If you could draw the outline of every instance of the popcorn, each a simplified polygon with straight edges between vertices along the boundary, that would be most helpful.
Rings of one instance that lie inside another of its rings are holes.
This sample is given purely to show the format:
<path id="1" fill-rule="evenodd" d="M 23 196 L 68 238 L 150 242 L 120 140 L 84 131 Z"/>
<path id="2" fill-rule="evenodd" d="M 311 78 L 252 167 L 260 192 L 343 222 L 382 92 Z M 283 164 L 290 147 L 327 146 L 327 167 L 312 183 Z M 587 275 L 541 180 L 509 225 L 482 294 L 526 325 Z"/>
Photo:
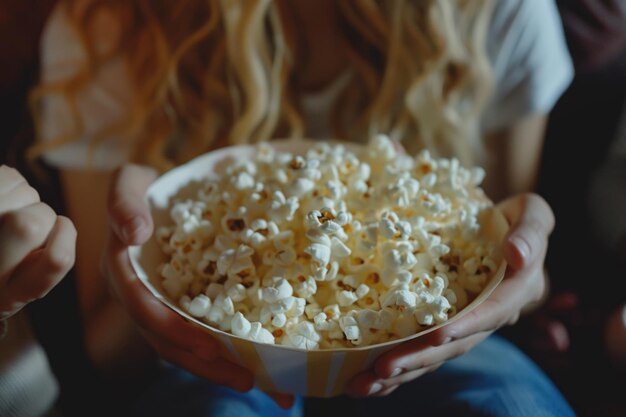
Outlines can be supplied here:
<path id="1" fill-rule="evenodd" d="M 339 321 L 339 325 L 344 334 L 346 339 L 351 341 L 355 341 L 359 339 L 360 335 L 360 329 L 356 320 L 353 316 L 346 316 L 340 317 Z"/>
<path id="2" fill-rule="evenodd" d="M 311 261 L 315 263 L 319 267 L 325 267 L 330 262 L 331 254 L 331 250 L 330 246 L 325 245 L 317 243 L 313 243 L 305 248 L 304 252 L 311 256 Z"/>
<path id="3" fill-rule="evenodd" d="M 244 300 L 247 296 L 247 292 L 245 286 L 239 283 L 237 283 L 227 289 L 227 294 L 230 299 L 234 302 L 240 302 Z"/>
<path id="4" fill-rule="evenodd" d="M 252 326 L 250 322 L 244 317 L 242 313 L 237 312 L 232 319 L 231 324 L 231 330 L 234 335 L 242 337 L 247 337 L 251 330 Z"/>
<path id="5" fill-rule="evenodd" d="M 320 306 L 315 303 L 312 303 L 305 306 L 305 311 L 306 317 L 310 320 L 317 316 L 321 311 L 322 310 Z"/>
<path id="6" fill-rule="evenodd" d="M 249 245 L 254 249 L 258 249 L 267 242 L 268 238 L 277 234 L 278 230 L 274 222 L 269 222 L 264 219 L 257 219 L 251 222 L 250 226 L 243 231 L 243 242 Z"/>
<path id="7" fill-rule="evenodd" d="M 203 317 L 208 313 L 211 306 L 211 301 L 205 294 L 200 294 L 193 299 L 190 303 L 188 308 L 188 312 L 193 316 L 197 318 Z"/>
<path id="8" fill-rule="evenodd" d="M 298 178 L 287 187 L 287 191 L 290 196 L 295 197 L 301 197 L 306 194 L 312 191 L 315 187 L 315 182 L 308 178 Z"/>
<path id="9" fill-rule="evenodd" d="M 331 239 L 331 252 L 335 258 L 345 258 L 347 257 L 352 253 L 348 246 L 336 237 L 333 236 Z"/>
<path id="10" fill-rule="evenodd" d="M 289 197 L 288 200 L 281 191 L 275 191 L 272 196 L 270 207 L 269 215 L 276 223 L 280 223 L 284 221 L 291 221 L 295 213 L 299 206 L 298 199 L 295 197 Z"/>
<path id="11" fill-rule="evenodd" d="M 286 279 L 282 278 L 274 278 L 274 283 L 272 286 L 268 287 L 262 289 L 262 299 L 270 303 L 275 303 L 286 298 L 291 296 L 293 293 L 293 288 Z"/>
<path id="12" fill-rule="evenodd" d="M 358 299 L 361 299 L 369 293 L 370 289 L 367 285 L 363 284 L 360 284 L 357 288 L 355 292 L 356 295 Z"/>
<path id="13" fill-rule="evenodd" d="M 316 294 L 317 290 L 317 285 L 315 280 L 310 276 L 307 277 L 301 276 L 298 277 L 298 282 L 295 287 L 294 290 L 297 295 L 305 299 L 311 297 Z"/>
<path id="14" fill-rule="evenodd" d="M 344 291 L 339 291 L 336 296 L 338 303 L 341 307 L 346 307 L 352 305 L 356 300 L 357 302 L 358 296 L 353 291 L 349 291 L 343 290 Z"/>
<path id="15" fill-rule="evenodd" d="M 170 210 L 171 224 L 156 228 L 155 238 L 166 260 L 158 269 L 164 291 L 192 316 L 222 330 L 256 342 L 278 344 L 307 350 L 370 345 L 413 334 L 449 319 L 466 306 L 482 290 L 498 266 L 493 245 L 480 237 L 478 215 L 491 204 L 478 187 L 486 174 L 481 168 L 465 169 L 454 159 L 435 158 L 424 150 L 416 156 L 398 155 L 391 139 L 379 134 L 358 152 L 320 142 L 301 156 L 275 150 L 263 143 L 253 158 L 228 165 L 223 176 L 203 184 L 195 197 L 173 202 Z"/>
<path id="16" fill-rule="evenodd" d="M 232 182 L 235 189 L 240 191 L 245 190 L 252 189 L 255 184 L 254 177 L 247 172 L 241 172 L 232 178 Z"/>
<path id="17" fill-rule="evenodd" d="M 420 327 L 413 316 L 407 315 L 400 315 L 395 321 L 393 325 L 393 332 L 397 334 L 401 338 L 409 336 L 416 333 Z"/>
<path id="18" fill-rule="evenodd" d="M 221 294 L 224 287 L 222 284 L 216 283 L 210 283 L 207 287 L 205 294 L 206 295 L 211 299 L 215 299 L 219 294 Z"/>
<path id="19" fill-rule="evenodd" d="M 288 327 L 286 332 L 285 345 L 303 349 L 317 349 L 321 338 L 314 328 L 313 324 L 307 321 L 303 321 L 291 327 Z"/>
<path id="20" fill-rule="evenodd" d="M 257 322 L 253 322 L 251 325 L 251 328 L 249 332 L 245 337 L 251 340 L 259 343 L 263 343 L 274 344 L 275 339 L 271 332 L 266 329 L 262 327 L 261 323 Z"/>
<path id="21" fill-rule="evenodd" d="M 383 307 L 397 307 L 403 310 L 406 309 L 413 309 L 417 304 L 417 299 L 418 295 L 410 290 L 400 287 L 392 289 L 385 294 L 381 299 L 381 303 Z"/>
<path id="22" fill-rule="evenodd" d="M 287 322 L 287 318 L 285 314 L 280 313 L 276 315 L 275 315 L 271 321 L 272 325 L 278 328 L 282 328 L 286 323 Z"/>
<path id="23" fill-rule="evenodd" d="M 232 275 L 238 274 L 244 271 L 247 273 L 253 273 L 255 266 L 251 257 L 254 252 L 252 248 L 242 244 L 236 249 L 230 249 L 226 250 L 218 257 L 216 265 L 218 274 L 231 276 Z"/>

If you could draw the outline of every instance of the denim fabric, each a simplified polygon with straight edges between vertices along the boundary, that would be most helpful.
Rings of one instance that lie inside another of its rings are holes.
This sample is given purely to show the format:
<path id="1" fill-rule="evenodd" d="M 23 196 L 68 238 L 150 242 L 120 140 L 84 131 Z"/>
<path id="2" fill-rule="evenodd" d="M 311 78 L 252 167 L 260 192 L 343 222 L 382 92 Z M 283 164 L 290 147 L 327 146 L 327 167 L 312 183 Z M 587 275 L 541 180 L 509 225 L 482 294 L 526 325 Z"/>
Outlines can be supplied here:
<path id="1" fill-rule="evenodd" d="M 514 346 L 503 338 L 494 335 L 463 356 L 450 361 L 437 370 L 401 387 L 388 397 L 352 399 L 345 397 L 310 400 L 316 405 L 307 407 L 307 416 L 316 417 L 340 415 L 345 416 L 381 417 L 391 415 L 395 417 L 410 416 L 471 417 L 475 416 L 540 417 L 571 417 L 575 415 L 566 401 L 549 379 L 533 362 Z M 227 388 L 213 385 L 177 368 L 169 366 L 158 381 L 146 390 L 134 410 L 133 417 L 147 416 L 216 417 L 234 416 L 239 417 L 264 416 L 289 417 L 302 416 L 304 412 L 303 399 L 298 397 L 294 406 L 288 411 L 282 410 L 263 392 L 256 390 L 241 394 Z"/>
<path id="2" fill-rule="evenodd" d="M 526 356 L 512 344 L 497 335 L 493 335 L 465 355 L 448 362 L 437 370 L 399 388 L 388 397 L 370 398 L 352 402 L 354 406 L 350 415 L 379 417 L 391 414 L 395 417 L 410 416 L 434 416 L 451 417 L 456 416 L 471 417 L 475 416 L 494 417 L 571 417 L 575 415 L 570 406 L 546 375 Z"/>
<path id="3" fill-rule="evenodd" d="M 292 417 L 303 417 L 303 399 L 299 396 L 290 410 L 281 409 L 269 396 L 256 388 L 246 393 L 241 393 L 226 387 L 212 384 L 181 369 L 167 364 L 159 379 L 145 390 L 131 412 L 130 417 L 255 417 L 259 416 Z"/>

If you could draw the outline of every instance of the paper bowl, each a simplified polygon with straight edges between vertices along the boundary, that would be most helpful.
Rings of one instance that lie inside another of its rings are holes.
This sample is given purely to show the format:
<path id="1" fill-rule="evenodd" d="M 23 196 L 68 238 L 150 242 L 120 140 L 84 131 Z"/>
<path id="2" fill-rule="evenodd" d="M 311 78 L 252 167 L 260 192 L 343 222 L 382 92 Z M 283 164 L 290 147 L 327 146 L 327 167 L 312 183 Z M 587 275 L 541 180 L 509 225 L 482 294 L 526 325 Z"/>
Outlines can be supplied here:
<path id="1" fill-rule="evenodd" d="M 503 278 L 506 266 L 504 259 L 482 292 L 469 304 L 448 321 L 408 337 L 370 346 L 309 351 L 277 345 L 262 344 L 238 337 L 215 328 L 191 316 L 166 296 L 157 273 L 157 267 L 166 259 L 153 238 L 143 245 L 129 248 L 130 260 L 139 278 L 158 299 L 185 319 L 198 325 L 220 342 L 224 355 L 229 359 L 251 370 L 255 376 L 255 385 L 264 391 L 300 394 L 318 397 L 332 397 L 343 393 L 345 385 L 353 376 L 366 369 L 384 352 L 406 341 L 415 339 L 457 320 L 483 302 Z M 148 189 L 146 197 L 149 203 L 156 226 L 170 224 L 169 213 L 170 202 L 173 197 L 194 197 L 198 182 L 218 175 L 233 161 L 252 157 L 256 151 L 254 144 L 223 148 L 201 156 L 162 175 Z M 481 231 L 489 240 L 500 243 L 508 227 L 507 221 L 499 211 L 492 209 L 487 211 L 480 217 Z M 271 143 L 275 149 L 302 155 L 315 141 L 276 141 Z"/>

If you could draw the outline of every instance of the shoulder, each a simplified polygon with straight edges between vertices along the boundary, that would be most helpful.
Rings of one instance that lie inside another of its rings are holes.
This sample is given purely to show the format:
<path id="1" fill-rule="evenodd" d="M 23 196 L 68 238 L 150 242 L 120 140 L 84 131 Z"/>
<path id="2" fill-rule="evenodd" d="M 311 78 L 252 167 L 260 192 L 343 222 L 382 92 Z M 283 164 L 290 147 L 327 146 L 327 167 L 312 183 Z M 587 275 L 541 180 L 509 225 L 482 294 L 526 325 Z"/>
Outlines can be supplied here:
<path id="1" fill-rule="evenodd" d="M 76 73 L 81 64 L 86 58 L 85 52 L 81 45 L 79 35 L 70 22 L 67 12 L 60 2 L 54 9 L 50 15 L 44 27 L 42 34 L 40 46 L 40 53 L 43 81 L 53 82 L 70 77 Z"/>
<path id="2" fill-rule="evenodd" d="M 499 39 L 512 37 L 518 37 L 524 35 L 528 36 L 534 35 L 528 31 L 540 31 L 536 35 L 553 31 L 556 27 L 562 32 L 560 15 L 555 0 L 497 0 L 495 3 L 490 29 L 491 35 L 500 35 Z M 495 42 L 499 38 L 493 38 Z"/>
<path id="3" fill-rule="evenodd" d="M 488 34 L 487 51 L 492 64 L 495 87 L 492 107 L 501 109 L 503 120 L 487 120 L 487 127 L 500 127 L 518 116 L 522 117 L 532 113 L 548 113 L 573 78 L 573 67 L 565 39 L 559 13 L 554 0 L 497 0 Z"/>
<path id="4" fill-rule="evenodd" d="M 87 71 L 88 57 L 86 42 L 77 27 L 75 20 L 63 3 L 59 3 L 48 19 L 42 35 L 40 55 L 41 61 L 41 84 L 54 87 L 43 96 L 41 102 L 41 119 L 39 140 L 49 143 L 43 157 L 48 163 L 56 167 L 83 168 L 88 165 L 100 169 L 108 169 L 127 161 L 130 150 L 130 139 L 124 134 L 104 133 L 118 125 L 127 117 L 133 96 L 133 91 L 122 56 L 114 56 Z M 119 35 L 119 25 L 114 24 L 111 13 L 104 9 L 98 9 L 92 21 L 94 30 L 90 35 L 93 43 L 88 47 L 98 49 L 108 46 L 112 37 Z M 73 85 L 72 81 L 84 76 L 80 83 Z"/>
<path id="5" fill-rule="evenodd" d="M 42 72 L 45 81 L 54 81 L 71 77 L 76 73 L 87 60 L 87 52 L 88 46 L 95 51 L 103 52 L 121 36 L 121 26 L 110 9 L 103 7 L 96 10 L 89 22 L 90 32 L 89 45 L 87 45 L 88 40 L 80 33 L 77 26 L 86 8 L 90 6 L 91 0 L 84 0 L 74 9 L 70 10 L 64 2 L 58 2 L 45 24 L 41 39 L 40 53 Z"/>

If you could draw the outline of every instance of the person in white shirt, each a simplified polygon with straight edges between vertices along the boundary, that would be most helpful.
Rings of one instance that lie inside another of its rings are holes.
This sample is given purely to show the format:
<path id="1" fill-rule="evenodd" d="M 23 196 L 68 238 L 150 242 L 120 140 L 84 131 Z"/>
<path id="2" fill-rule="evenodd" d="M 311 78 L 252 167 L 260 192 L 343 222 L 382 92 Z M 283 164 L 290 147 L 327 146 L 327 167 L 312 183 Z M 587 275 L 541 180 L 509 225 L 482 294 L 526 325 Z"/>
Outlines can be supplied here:
<path id="1" fill-rule="evenodd" d="M 76 237 L 76 229 L 67 217 L 57 215 L 49 206 L 41 201 L 38 193 L 17 170 L 6 165 L 0 165 L 0 415 L 41 416 L 50 409 L 57 397 L 59 390 L 57 382 L 50 369 L 45 353 L 33 335 L 28 318 L 22 310 L 31 302 L 45 297 L 61 280 L 73 266 Z"/>
<path id="2" fill-rule="evenodd" d="M 387 395 L 397 388 L 416 390 L 415 384 L 432 384 L 439 377 L 456 375 L 453 358 L 472 349 L 458 366 L 473 363 L 471 372 L 493 374 L 489 388 L 512 379 L 484 363 L 482 348 L 526 369 L 528 386 L 542 392 L 541 399 L 521 408 L 516 401 L 491 401 L 495 415 L 529 415 L 540 409 L 548 415 L 573 415 L 557 390 L 510 345 L 491 335 L 541 298 L 544 287 L 543 261 L 554 218 L 548 205 L 533 191 L 546 117 L 573 75 L 554 4 L 546 0 L 347 2 L 317 1 L 201 2 L 135 1 L 117 4 L 95 1 L 61 1 L 48 23 L 42 42 L 42 83 L 33 93 L 41 142 L 30 151 L 59 169 L 68 210 L 80 233 L 77 257 L 77 284 L 86 332 L 86 350 L 100 371 L 120 377 L 134 360 L 125 349 L 129 339 L 138 342 L 133 320 L 141 325 L 145 339 L 165 359 L 210 381 L 198 381 L 211 393 L 190 415 L 227 412 L 228 405 L 245 403 L 251 416 L 269 406 L 255 389 L 246 395 L 224 389 L 250 390 L 250 372 L 221 358 L 213 341 L 157 303 L 133 277 L 124 248 L 147 241 L 152 232 L 152 221 L 141 195 L 154 177 L 151 169 L 128 163 L 148 165 L 162 171 L 218 146 L 290 137 L 357 140 L 378 132 L 387 133 L 410 153 L 425 146 L 436 154 L 458 157 L 464 164 L 477 163 L 487 168 L 487 192 L 499 204 L 513 226 L 502 246 L 510 266 L 507 279 L 475 313 L 434 333 L 429 340 L 436 348 L 409 342 L 379 358 L 374 369 L 353 380 L 347 390 L 354 395 Z M 106 281 L 97 266 L 107 232 L 106 217 L 111 219 L 112 238 L 106 250 L 104 270 L 124 308 L 107 297 Z M 147 399 L 137 413 L 154 415 L 180 410 Z M 176 384 L 165 384 L 173 397 L 154 395 L 174 406 L 184 400 L 175 396 Z M 451 398 L 470 387 L 441 390 Z M 287 407 L 292 399 L 275 393 L 276 402 Z M 296 415 L 301 412 L 300 402 L 288 410 L 272 410 Z M 469 400 L 452 406 L 486 406 Z M 498 393 L 509 399 L 512 394 L 505 385 Z"/>

